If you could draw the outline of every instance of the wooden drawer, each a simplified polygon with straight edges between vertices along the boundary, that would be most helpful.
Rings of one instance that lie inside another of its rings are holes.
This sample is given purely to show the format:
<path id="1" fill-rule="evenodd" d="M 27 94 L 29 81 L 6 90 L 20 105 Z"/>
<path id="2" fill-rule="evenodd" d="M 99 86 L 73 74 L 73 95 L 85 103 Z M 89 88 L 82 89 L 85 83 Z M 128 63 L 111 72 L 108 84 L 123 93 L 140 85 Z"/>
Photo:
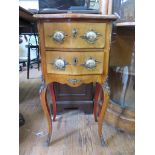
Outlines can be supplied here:
<path id="1" fill-rule="evenodd" d="M 104 48 L 105 42 L 105 34 L 106 24 L 104 23 L 82 23 L 78 22 L 70 23 L 72 22 L 66 23 L 51 23 L 45 22 L 44 25 L 44 29 L 45 47 L 48 48 Z M 58 34 L 55 32 L 63 32 L 64 37 L 63 41 L 61 41 L 59 42 L 52 38 L 54 38 L 61 34 L 60 33 Z M 93 39 L 94 36 L 97 39 L 94 41 L 92 41 Z M 90 40 L 88 40 L 88 36 Z M 88 33 L 89 32 L 91 33 Z M 58 35 L 55 35 L 56 34 Z"/>
<path id="2" fill-rule="evenodd" d="M 57 82 L 62 84 L 66 84 L 72 87 L 76 87 L 81 85 L 82 84 L 88 84 L 94 82 L 103 83 L 101 82 L 105 81 L 106 76 L 98 75 L 82 75 L 84 76 L 80 75 L 63 75 L 63 78 L 62 75 L 54 74 L 48 74 L 47 76 L 46 74 L 45 80 L 46 78 L 46 83 L 47 85 L 52 82 Z"/>
<path id="3" fill-rule="evenodd" d="M 74 75 L 78 75 L 101 74 L 103 73 L 103 68 L 104 52 L 62 52 L 50 51 L 46 51 L 46 61 L 47 73 L 58 74 Z M 65 68 L 61 69 L 56 67 L 56 60 L 59 60 L 57 59 L 65 61 L 66 65 Z M 93 66 L 94 61 L 95 63 L 95 67 Z"/>

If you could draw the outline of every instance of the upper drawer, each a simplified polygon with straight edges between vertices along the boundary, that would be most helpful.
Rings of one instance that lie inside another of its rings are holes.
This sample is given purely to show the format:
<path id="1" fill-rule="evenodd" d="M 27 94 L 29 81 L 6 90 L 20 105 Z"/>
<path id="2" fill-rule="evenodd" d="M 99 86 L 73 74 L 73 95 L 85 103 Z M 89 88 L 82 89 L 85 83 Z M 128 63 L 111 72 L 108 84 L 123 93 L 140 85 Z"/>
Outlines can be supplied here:
<path id="1" fill-rule="evenodd" d="M 97 74 L 101 74 L 103 73 L 103 69 L 104 63 L 103 64 L 104 56 L 104 52 L 63 52 L 47 51 L 46 54 L 46 63 L 47 73 L 58 74 L 74 75 L 78 75 Z"/>
<path id="2" fill-rule="evenodd" d="M 50 23 L 46 22 L 48 23 L 44 23 L 45 47 L 48 48 L 104 48 L 105 42 L 105 32 L 106 24 L 104 23 L 79 23 L 81 22 L 75 23 Z"/>

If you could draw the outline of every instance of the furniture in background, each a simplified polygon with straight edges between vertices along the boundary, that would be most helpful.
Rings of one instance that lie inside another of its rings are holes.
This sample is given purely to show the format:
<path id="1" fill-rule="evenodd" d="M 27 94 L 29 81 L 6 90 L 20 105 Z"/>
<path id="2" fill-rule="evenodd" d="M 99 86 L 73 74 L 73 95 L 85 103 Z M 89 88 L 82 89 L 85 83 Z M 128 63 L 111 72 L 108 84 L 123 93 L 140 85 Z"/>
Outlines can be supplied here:
<path id="1" fill-rule="evenodd" d="M 20 112 L 19 115 L 19 127 L 23 126 L 25 124 L 25 120 L 22 114 Z"/>
<path id="2" fill-rule="evenodd" d="M 28 47 L 27 45 L 28 49 L 27 64 L 27 79 L 29 79 L 29 70 L 32 64 L 38 63 L 37 64 L 38 71 L 40 67 L 39 50 L 39 46 L 37 41 L 36 39 L 36 43 L 37 44 L 33 45 L 29 43 L 28 42 Z M 36 58 L 35 59 L 31 59 L 31 54 L 32 50 L 35 50 L 36 54 Z"/>
<path id="3" fill-rule="evenodd" d="M 110 101 L 107 112 L 105 117 L 105 121 L 114 126 L 122 131 L 130 133 L 134 133 L 135 131 L 135 48 L 135 1 L 133 0 L 122 1 L 120 0 L 114 0 L 113 3 L 113 13 L 117 13 L 120 17 L 114 24 L 113 34 L 110 54 L 110 58 L 109 79 L 109 83 L 111 90 Z"/>
<path id="4" fill-rule="evenodd" d="M 66 84 L 72 87 L 77 87 L 83 84 L 94 83 L 102 91 L 96 91 L 95 97 L 94 110 L 94 114 L 95 120 L 98 120 L 98 134 L 102 144 L 104 144 L 104 140 L 102 132 L 102 126 L 108 102 L 110 92 L 107 81 L 108 73 L 109 55 L 110 43 L 110 39 L 112 26 L 112 22 L 118 18 L 114 15 L 88 14 L 79 14 L 68 13 L 64 14 L 37 14 L 33 16 L 37 19 L 38 25 L 38 30 L 40 38 L 41 65 L 43 78 L 42 85 L 40 91 L 40 98 L 42 107 L 48 123 L 48 132 L 47 143 L 49 146 L 52 132 L 52 122 L 50 109 L 47 102 L 46 95 L 47 87 L 50 85 L 52 91 L 51 94 L 53 102 L 53 121 L 56 117 L 56 103 L 53 85 L 54 82 Z M 100 105 L 101 108 L 99 112 L 97 112 L 98 106 L 98 101 L 101 95 L 102 101 Z"/>
<path id="5" fill-rule="evenodd" d="M 37 63 L 37 67 L 39 71 L 40 63 L 39 51 L 38 38 L 37 40 L 38 36 L 36 24 L 35 18 L 33 17 L 33 13 L 21 7 L 19 7 L 19 35 L 22 35 L 29 36 L 29 38 L 26 43 L 27 43 L 27 56 L 23 59 L 22 57 L 19 61 L 19 63 L 22 63 L 27 62 L 27 79 L 29 79 L 29 70 L 32 66 L 33 64 Z M 32 59 L 31 56 L 31 52 L 35 52 L 34 51 L 36 52 L 36 58 Z M 34 36 L 34 42 L 32 45 L 31 37 Z"/>
<path id="6" fill-rule="evenodd" d="M 25 67 L 26 66 L 26 62 L 27 62 L 27 57 L 24 56 L 24 52 L 21 52 L 20 46 L 19 46 L 19 71 L 22 71 L 24 66 Z M 21 35 L 19 35 L 19 45 L 23 43 L 23 40 Z M 21 55 L 23 55 L 21 56 Z M 21 54 L 22 53 L 22 54 Z"/>
<path id="7" fill-rule="evenodd" d="M 23 34 L 25 35 L 28 34 L 32 35 L 32 32 L 35 36 L 36 35 L 35 20 L 35 18 L 33 18 L 33 13 L 32 13 L 21 7 L 19 7 L 19 36 Z M 25 66 L 27 61 L 27 66 L 29 65 L 30 67 L 30 51 L 31 45 L 29 45 L 28 48 L 28 57 L 25 57 L 21 59 L 19 59 L 19 64 L 23 64 L 23 66 Z M 25 121 L 24 117 L 20 112 L 19 115 L 19 126 L 20 126 L 24 125 Z M 36 43 L 37 47 L 34 47 L 38 49 L 38 55 L 37 59 L 38 65 L 38 70 L 39 68 L 39 49 L 37 41 Z M 27 67 L 27 78 L 29 78 L 29 67 Z M 19 44 L 22 43 L 23 40 L 19 37 Z M 22 67 L 20 67 L 21 72 L 22 71 Z"/>
<path id="8" fill-rule="evenodd" d="M 34 21 L 33 14 L 24 9 L 25 8 L 19 7 L 19 36 L 23 31 L 27 31 L 28 30 L 29 32 L 29 29 L 31 21 Z M 22 114 L 20 112 L 19 115 L 19 126 L 23 125 L 25 122 L 25 120 Z M 19 64 L 21 63 L 23 64 L 27 61 L 25 60 L 19 60 Z M 21 41 L 19 37 L 19 43 L 21 43 L 22 39 Z M 22 68 L 21 69 L 22 71 Z"/>

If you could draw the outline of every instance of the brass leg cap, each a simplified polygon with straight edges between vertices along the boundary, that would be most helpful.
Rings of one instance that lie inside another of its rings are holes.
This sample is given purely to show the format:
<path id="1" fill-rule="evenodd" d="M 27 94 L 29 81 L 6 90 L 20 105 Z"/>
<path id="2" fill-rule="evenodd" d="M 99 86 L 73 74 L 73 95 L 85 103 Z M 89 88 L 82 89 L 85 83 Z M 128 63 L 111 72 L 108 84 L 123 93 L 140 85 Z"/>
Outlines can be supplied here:
<path id="1" fill-rule="evenodd" d="M 101 144 L 102 146 L 106 146 L 106 145 L 103 135 L 101 135 Z"/>

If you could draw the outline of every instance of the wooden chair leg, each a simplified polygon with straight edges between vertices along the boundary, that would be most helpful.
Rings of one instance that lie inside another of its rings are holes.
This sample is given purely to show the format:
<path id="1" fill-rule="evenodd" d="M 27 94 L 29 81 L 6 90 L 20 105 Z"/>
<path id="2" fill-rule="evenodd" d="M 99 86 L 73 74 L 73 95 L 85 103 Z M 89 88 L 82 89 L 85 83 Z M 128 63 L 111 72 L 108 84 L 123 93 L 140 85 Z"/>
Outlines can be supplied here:
<path id="1" fill-rule="evenodd" d="M 103 101 L 101 108 L 101 109 L 98 120 L 98 134 L 101 141 L 101 144 L 104 145 L 105 145 L 104 137 L 103 136 L 102 132 L 103 122 L 105 115 L 105 114 L 109 100 L 110 90 L 108 86 L 107 82 L 105 82 L 102 88 L 103 90 L 103 98 L 104 96 Z"/>
<path id="2" fill-rule="evenodd" d="M 40 89 L 40 99 L 43 111 L 46 117 L 48 124 L 48 128 L 47 143 L 48 147 L 49 146 L 52 133 L 52 121 L 50 112 L 49 107 L 47 101 L 46 94 L 47 88 L 44 83 L 43 83 Z"/>
<path id="3" fill-rule="evenodd" d="M 98 101 L 102 87 L 101 86 L 99 83 L 96 83 L 96 86 L 94 98 L 94 106 L 93 108 L 94 118 L 97 123 L 97 111 Z"/>
<path id="4" fill-rule="evenodd" d="M 54 91 L 54 87 L 53 83 L 50 83 L 50 92 L 53 106 L 53 120 L 54 122 L 56 118 L 57 108 L 56 99 Z"/>

